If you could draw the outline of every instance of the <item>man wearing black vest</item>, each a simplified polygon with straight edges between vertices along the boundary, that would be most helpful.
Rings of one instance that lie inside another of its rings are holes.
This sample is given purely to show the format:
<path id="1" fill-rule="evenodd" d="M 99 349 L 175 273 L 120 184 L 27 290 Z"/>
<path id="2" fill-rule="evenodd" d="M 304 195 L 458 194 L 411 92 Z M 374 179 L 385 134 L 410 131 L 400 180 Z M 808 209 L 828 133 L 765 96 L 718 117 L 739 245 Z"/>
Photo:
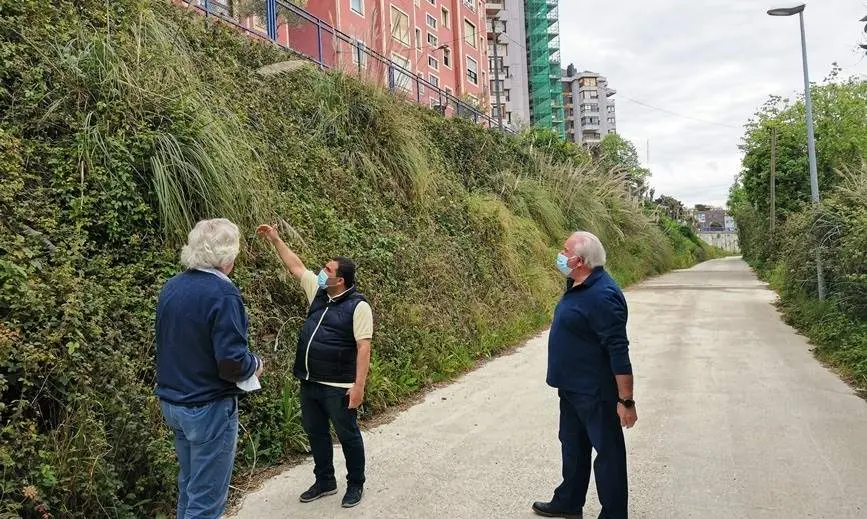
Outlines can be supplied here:
<path id="1" fill-rule="evenodd" d="M 363 441 L 357 421 L 357 409 L 362 402 L 369 365 L 373 323 L 371 307 L 355 286 L 355 265 L 348 258 L 336 257 L 327 263 L 318 275 L 307 269 L 301 260 L 280 238 L 275 228 L 261 224 L 256 232 L 273 244 L 286 268 L 299 280 L 309 303 L 307 318 L 299 336 L 293 374 L 300 379 L 300 394 L 303 426 L 307 434 L 314 460 L 315 483 L 299 497 L 302 502 L 309 502 L 337 492 L 329 423 L 333 424 L 345 456 L 347 471 L 347 490 L 342 502 L 344 508 L 355 507 L 360 501 L 363 493 L 365 460 Z"/>

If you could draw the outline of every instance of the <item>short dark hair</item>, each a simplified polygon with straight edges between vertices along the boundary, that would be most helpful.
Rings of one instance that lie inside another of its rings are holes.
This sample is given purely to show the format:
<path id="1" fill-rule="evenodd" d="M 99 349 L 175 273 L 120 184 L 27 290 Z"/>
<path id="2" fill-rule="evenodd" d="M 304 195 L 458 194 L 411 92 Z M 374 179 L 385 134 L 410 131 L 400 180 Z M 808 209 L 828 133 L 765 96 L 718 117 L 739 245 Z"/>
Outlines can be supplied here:
<path id="1" fill-rule="evenodd" d="M 336 276 L 344 279 L 347 288 L 354 286 L 355 280 L 356 264 L 350 259 L 345 257 L 339 256 L 332 259 L 338 263 L 336 271 Z"/>

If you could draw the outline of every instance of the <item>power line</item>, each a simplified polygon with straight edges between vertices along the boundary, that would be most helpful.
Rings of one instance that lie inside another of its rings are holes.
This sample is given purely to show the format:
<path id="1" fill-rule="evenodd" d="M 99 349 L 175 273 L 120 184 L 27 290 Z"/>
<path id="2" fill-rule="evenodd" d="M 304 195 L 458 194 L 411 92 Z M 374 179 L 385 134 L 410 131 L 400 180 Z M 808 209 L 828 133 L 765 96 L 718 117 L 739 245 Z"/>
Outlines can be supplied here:
<path id="1" fill-rule="evenodd" d="M 621 98 L 649 109 L 665 113 L 678 117 L 691 120 L 697 122 L 728 128 L 737 129 L 741 129 L 740 127 L 728 124 L 702 119 L 682 114 L 663 108 L 658 107 L 644 102 L 633 99 L 618 92 L 617 97 Z"/>

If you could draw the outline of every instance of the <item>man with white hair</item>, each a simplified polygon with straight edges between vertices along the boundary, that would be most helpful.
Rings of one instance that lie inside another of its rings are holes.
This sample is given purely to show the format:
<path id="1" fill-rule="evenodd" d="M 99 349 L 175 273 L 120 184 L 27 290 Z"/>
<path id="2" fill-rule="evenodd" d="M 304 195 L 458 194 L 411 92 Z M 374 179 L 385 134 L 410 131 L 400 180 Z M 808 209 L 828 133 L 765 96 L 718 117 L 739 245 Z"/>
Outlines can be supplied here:
<path id="1" fill-rule="evenodd" d="M 605 270 L 606 253 L 599 239 L 589 232 L 575 232 L 565 242 L 556 262 L 557 267 L 567 279 L 566 290 L 556 308 L 549 336 L 547 384 L 558 389 L 560 401 L 560 420 L 559 435 L 562 451 L 562 481 L 550 502 L 535 502 L 532 509 L 541 516 L 580 519 L 590 480 L 592 448 L 598 453 L 594 464 L 597 490 L 602 507 L 600 519 L 626 519 L 628 515 L 628 497 L 626 452 L 622 427 L 630 428 L 638 421 L 633 396 L 633 380 L 626 329 L 627 305 L 621 290 Z"/>
<path id="2" fill-rule="evenodd" d="M 239 250 L 239 229 L 227 219 L 200 220 L 188 236 L 188 244 L 182 248 L 181 261 L 187 269 L 168 280 L 161 290 L 156 313 L 156 338 L 157 394 L 165 421 L 173 431 L 176 454 L 179 462 L 177 519 L 218 519 L 224 511 L 234 462 L 238 431 L 238 394 L 251 383 L 254 388 L 263 370 L 263 362 L 248 349 L 247 334 L 248 321 L 240 292 L 229 277 Z"/>

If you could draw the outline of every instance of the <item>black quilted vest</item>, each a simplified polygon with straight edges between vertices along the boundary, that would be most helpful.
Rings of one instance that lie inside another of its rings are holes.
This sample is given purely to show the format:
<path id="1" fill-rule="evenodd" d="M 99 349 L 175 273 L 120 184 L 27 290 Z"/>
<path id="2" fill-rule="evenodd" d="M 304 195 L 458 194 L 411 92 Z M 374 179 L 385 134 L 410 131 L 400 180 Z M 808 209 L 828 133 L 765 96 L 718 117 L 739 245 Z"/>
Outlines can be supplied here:
<path id="1" fill-rule="evenodd" d="M 354 383 L 356 374 L 357 347 L 353 329 L 353 317 L 357 304 L 367 299 L 353 287 L 335 300 L 331 300 L 324 289 L 319 289 L 309 308 L 307 319 L 299 336 L 293 372 L 299 379 L 338 383 Z"/>

